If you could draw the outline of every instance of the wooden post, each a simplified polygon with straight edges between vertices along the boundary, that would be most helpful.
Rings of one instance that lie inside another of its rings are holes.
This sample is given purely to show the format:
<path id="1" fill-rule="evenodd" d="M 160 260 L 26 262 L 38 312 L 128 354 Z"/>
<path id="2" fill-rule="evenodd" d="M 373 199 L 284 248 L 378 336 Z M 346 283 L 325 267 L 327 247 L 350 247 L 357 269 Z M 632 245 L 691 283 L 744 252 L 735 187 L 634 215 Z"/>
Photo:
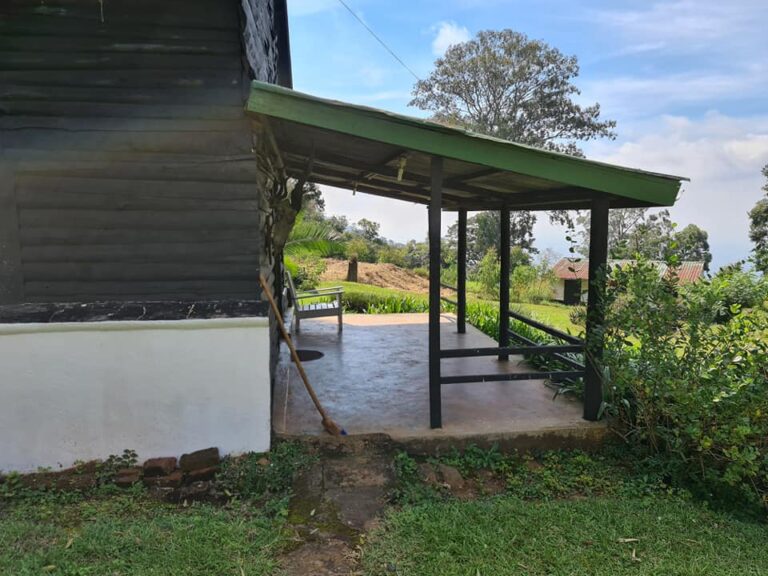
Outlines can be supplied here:
<path id="1" fill-rule="evenodd" d="M 593 199 L 591 210 L 589 257 L 589 279 L 586 327 L 587 337 L 587 346 L 585 362 L 584 418 L 592 421 L 597 420 L 602 403 L 602 383 L 599 363 L 602 358 L 603 348 L 602 328 L 604 321 L 604 312 L 600 300 L 603 292 L 608 251 L 608 226 L 610 201 L 607 196 L 601 195 Z"/>
<path id="2" fill-rule="evenodd" d="M 499 333 L 498 342 L 500 347 L 508 347 L 510 342 L 509 333 L 509 301 L 510 279 L 510 211 L 507 207 L 500 211 L 500 274 L 499 317 Z M 498 360 L 505 361 L 509 359 L 509 354 L 499 354 Z"/>
<path id="3" fill-rule="evenodd" d="M 431 163 L 431 194 L 428 217 L 429 263 L 429 388 L 430 422 L 431 428 L 440 428 L 442 424 L 441 397 L 440 342 L 440 302 L 441 240 L 441 215 L 443 172 L 443 159 L 439 157 L 433 157 Z"/>
<path id="4" fill-rule="evenodd" d="M 461 334 L 466 333 L 466 267 L 467 235 L 467 210 L 463 208 L 458 211 L 458 234 L 457 257 L 457 332 Z"/>
<path id="5" fill-rule="evenodd" d="M 15 304 L 23 302 L 24 294 L 21 260 L 20 234 L 15 189 L 15 170 L 13 165 L 2 158 L 2 150 L 0 150 L 0 304 Z"/>

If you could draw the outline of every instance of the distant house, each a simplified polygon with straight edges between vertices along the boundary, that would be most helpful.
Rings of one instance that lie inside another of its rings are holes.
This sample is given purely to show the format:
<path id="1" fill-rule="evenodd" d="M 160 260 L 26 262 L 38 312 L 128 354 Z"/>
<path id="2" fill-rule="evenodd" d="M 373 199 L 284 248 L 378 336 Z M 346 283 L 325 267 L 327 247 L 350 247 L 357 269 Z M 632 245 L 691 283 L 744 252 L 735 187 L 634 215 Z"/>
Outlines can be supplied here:
<path id="1" fill-rule="evenodd" d="M 577 304 L 585 299 L 588 286 L 589 259 L 575 259 L 563 258 L 555 264 L 553 269 L 556 279 L 553 299 L 567 304 Z M 705 263 L 701 261 L 684 261 L 675 269 L 680 283 L 685 284 L 695 282 L 703 276 Z M 660 277 L 671 271 L 664 261 L 650 261 L 652 265 L 658 269 Z M 609 266 L 620 267 L 633 264 L 634 260 L 608 260 Z"/>

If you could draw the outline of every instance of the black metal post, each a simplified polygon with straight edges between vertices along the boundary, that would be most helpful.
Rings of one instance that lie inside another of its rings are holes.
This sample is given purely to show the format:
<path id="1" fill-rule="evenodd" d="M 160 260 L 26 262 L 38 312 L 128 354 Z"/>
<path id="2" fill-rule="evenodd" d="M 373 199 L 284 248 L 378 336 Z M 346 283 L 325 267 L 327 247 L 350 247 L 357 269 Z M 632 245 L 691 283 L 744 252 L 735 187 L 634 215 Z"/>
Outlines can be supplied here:
<path id="1" fill-rule="evenodd" d="M 499 335 L 498 342 L 500 347 L 509 347 L 509 301 L 510 279 L 510 211 L 507 207 L 500 211 L 500 286 L 499 309 Z M 498 359 L 504 361 L 509 359 L 509 354 L 499 354 Z"/>
<path id="2" fill-rule="evenodd" d="M 430 194 L 428 235 L 429 243 L 429 387 L 430 421 L 431 428 L 440 428 L 442 424 L 441 396 L 440 345 L 440 298 L 441 246 L 441 214 L 443 175 L 443 159 L 439 157 L 433 157 L 431 163 L 431 196 Z"/>
<path id="3" fill-rule="evenodd" d="M 600 302 L 601 296 L 604 290 L 605 275 L 608 252 L 608 226 L 610 201 L 608 197 L 600 195 L 592 200 L 591 215 L 589 255 L 589 269 L 587 315 L 586 323 L 587 341 L 585 360 L 584 419 L 593 421 L 598 419 L 602 401 L 602 382 L 599 364 L 603 354 L 603 342 L 602 327 L 604 323 L 604 311 Z"/>
<path id="4" fill-rule="evenodd" d="M 467 210 L 462 208 L 458 213 L 457 271 L 457 332 L 461 334 L 466 333 L 466 267 L 467 235 Z"/>

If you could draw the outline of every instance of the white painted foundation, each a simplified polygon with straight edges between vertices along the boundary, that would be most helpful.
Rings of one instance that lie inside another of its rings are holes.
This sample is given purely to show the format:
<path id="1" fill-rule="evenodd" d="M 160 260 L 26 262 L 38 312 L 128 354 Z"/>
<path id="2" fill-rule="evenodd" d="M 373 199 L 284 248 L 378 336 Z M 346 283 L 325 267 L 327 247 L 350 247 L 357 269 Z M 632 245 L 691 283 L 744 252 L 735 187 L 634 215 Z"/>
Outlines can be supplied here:
<path id="1" fill-rule="evenodd" d="M 270 409 L 269 330 L 267 318 L 233 318 L 201 320 L 135 321 L 34 324 L 0 324 L 0 471 L 32 471 L 40 467 L 70 466 L 76 461 L 103 458 L 127 449 L 136 450 L 141 459 L 159 456 L 174 456 L 215 445 L 224 453 L 268 450 L 270 445 Z"/>

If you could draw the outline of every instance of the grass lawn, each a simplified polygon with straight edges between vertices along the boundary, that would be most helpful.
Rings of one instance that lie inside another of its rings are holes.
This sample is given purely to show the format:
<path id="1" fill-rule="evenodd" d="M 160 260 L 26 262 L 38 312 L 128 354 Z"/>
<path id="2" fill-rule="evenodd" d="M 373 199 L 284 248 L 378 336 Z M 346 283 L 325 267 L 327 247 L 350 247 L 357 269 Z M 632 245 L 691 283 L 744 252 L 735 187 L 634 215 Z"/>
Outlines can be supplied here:
<path id="1" fill-rule="evenodd" d="M 187 508 L 160 504 L 140 495 L 119 495 L 72 502 L 44 497 L 34 501 L 25 501 L 0 508 L 0 574 L 17 575 L 133 575 L 137 576 L 182 574 L 186 576 L 209 575 L 263 575 L 275 573 L 275 552 L 282 544 L 280 522 L 243 509 L 235 510 L 207 505 L 195 505 Z"/>
<path id="2" fill-rule="evenodd" d="M 427 576 L 546 575 L 608 575 L 661 576 L 686 575 L 748 576 L 768 573 L 768 528 L 764 525 L 736 520 L 726 515 L 712 512 L 701 505 L 675 497 L 611 498 L 530 502 L 507 496 L 482 501 L 466 502 L 432 502 L 404 508 L 389 515 L 382 530 L 372 538 L 364 557 L 368 576 L 391 574 Z"/>
<path id="3" fill-rule="evenodd" d="M 531 317 L 539 321 L 568 333 L 578 335 L 584 330 L 571 322 L 569 315 L 573 308 L 559 303 L 543 303 L 539 304 L 519 303 L 513 303 L 512 306 L 523 314 Z M 410 292 L 358 283 L 341 281 L 327 281 L 321 283 L 320 287 L 342 286 L 347 294 L 362 294 L 384 298 L 391 297 L 410 297 L 420 300 L 427 301 L 427 294 Z M 470 293 L 468 297 L 468 302 L 492 302 L 487 300 L 483 300 Z"/>

